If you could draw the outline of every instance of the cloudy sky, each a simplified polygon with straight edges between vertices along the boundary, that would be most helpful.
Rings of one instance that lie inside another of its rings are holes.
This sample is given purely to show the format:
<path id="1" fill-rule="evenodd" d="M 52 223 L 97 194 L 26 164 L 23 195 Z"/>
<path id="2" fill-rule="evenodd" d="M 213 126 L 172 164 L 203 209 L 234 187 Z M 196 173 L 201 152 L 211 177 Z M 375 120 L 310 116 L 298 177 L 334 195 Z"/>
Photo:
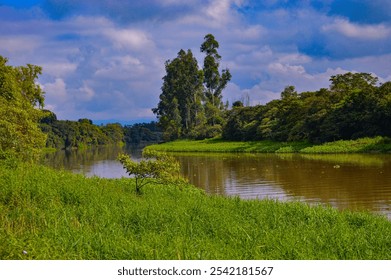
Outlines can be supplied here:
<path id="1" fill-rule="evenodd" d="M 382 83 L 391 79 L 391 1 L 385 0 L 212 0 L 0 0 L 0 55 L 7 57 L 12 65 L 36 64 L 42 66 L 44 72 L 39 81 L 46 93 L 46 108 L 55 112 L 59 119 L 75 120 L 86 117 L 98 122 L 105 120 L 128 122 L 150 121 L 155 119 L 151 109 L 157 105 L 164 74 L 164 61 L 175 58 L 180 49 L 191 49 L 201 65 L 203 57 L 199 50 L 205 34 L 212 33 L 220 44 L 221 66 L 231 70 L 233 77 L 223 95 L 230 103 L 248 96 L 252 105 L 265 103 L 278 97 L 286 85 L 294 85 L 299 92 L 329 87 L 329 76 L 349 71 L 374 73 Z"/>

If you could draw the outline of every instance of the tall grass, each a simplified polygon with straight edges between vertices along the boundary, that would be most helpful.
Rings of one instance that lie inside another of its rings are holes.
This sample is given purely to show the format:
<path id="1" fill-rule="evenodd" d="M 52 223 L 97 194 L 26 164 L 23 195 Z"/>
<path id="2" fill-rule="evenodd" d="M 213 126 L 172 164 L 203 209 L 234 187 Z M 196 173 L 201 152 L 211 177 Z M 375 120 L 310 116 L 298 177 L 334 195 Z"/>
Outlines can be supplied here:
<path id="1" fill-rule="evenodd" d="M 363 138 L 355 140 L 343 140 L 316 145 L 305 142 L 278 142 L 265 140 L 261 141 L 244 142 L 226 141 L 219 139 L 210 139 L 194 141 L 192 140 L 181 140 L 148 146 L 147 149 L 151 149 L 160 151 L 175 152 L 242 152 L 265 153 L 303 153 L 310 154 L 343 153 L 368 153 L 372 152 L 383 153 L 387 153 L 391 152 L 391 139 L 378 136 L 380 137 L 368 138 Z"/>
<path id="2" fill-rule="evenodd" d="M 283 203 L 267 200 L 262 201 L 210 196 L 189 185 L 178 186 L 153 184 L 146 186 L 142 196 L 135 194 L 134 179 L 102 179 L 97 177 L 89 178 L 40 166 L 21 164 L 12 167 L 0 165 L 0 259 L 391 259 L 391 223 L 384 218 L 365 213 L 339 212 L 333 208 L 315 207 L 300 203 Z"/>

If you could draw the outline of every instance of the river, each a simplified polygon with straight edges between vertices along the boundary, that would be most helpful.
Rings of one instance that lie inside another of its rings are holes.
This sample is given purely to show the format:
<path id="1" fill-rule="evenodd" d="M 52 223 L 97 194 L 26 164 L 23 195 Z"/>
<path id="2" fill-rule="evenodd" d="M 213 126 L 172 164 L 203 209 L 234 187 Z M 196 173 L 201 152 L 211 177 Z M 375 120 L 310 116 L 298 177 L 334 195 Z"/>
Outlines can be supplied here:
<path id="1" fill-rule="evenodd" d="M 181 164 L 183 175 L 188 178 L 191 183 L 211 194 L 234 196 L 239 196 L 246 199 L 262 199 L 267 198 L 285 201 L 300 201 L 309 203 L 330 205 L 339 209 L 364 210 L 382 214 L 391 219 L 391 155 L 366 154 L 336 155 L 269 154 L 221 154 L 184 153 L 175 155 Z M 62 150 L 46 156 L 46 164 L 53 167 L 69 170 L 89 176 L 98 176 L 108 178 L 128 177 L 126 173 L 116 158 L 119 152 L 124 151 L 120 148 L 97 148 L 91 150 L 67 152 Z M 125 150 L 136 159 L 140 159 L 141 155 L 140 150 Z"/>

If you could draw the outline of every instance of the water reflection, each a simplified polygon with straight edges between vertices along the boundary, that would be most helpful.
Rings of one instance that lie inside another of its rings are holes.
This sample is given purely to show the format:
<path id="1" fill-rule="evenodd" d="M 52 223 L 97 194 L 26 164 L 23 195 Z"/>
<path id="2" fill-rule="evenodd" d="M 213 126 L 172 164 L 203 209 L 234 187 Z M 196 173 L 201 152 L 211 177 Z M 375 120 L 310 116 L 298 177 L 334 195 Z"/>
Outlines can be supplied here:
<path id="1" fill-rule="evenodd" d="M 192 184 L 204 189 L 209 193 L 223 195 L 262 199 L 267 198 L 283 200 L 298 200 L 313 203 L 329 204 L 339 209 L 367 210 L 385 214 L 391 219 L 391 155 L 325 155 L 273 154 L 187 154 L 174 154 L 181 163 L 183 175 L 187 177 Z M 98 176 L 112 178 L 127 176 L 122 166 L 116 159 L 118 153 L 123 152 L 131 153 L 133 158 L 140 158 L 141 150 L 118 148 L 97 148 L 92 150 L 67 152 L 62 151 L 46 156 L 46 163 L 51 166 L 70 170 L 90 176 Z"/>
<path id="2" fill-rule="evenodd" d="M 138 147 L 97 147 L 85 150 L 73 150 L 69 151 L 63 150 L 53 153 L 47 154 L 43 160 L 44 164 L 55 168 L 69 170 L 78 173 L 84 174 L 89 177 L 96 176 L 107 178 L 116 178 L 127 177 L 127 175 L 121 164 L 116 159 L 120 153 L 126 153 L 131 154 L 132 158 L 138 160 L 141 158 L 142 149 Z"/>
<path id="3" fill-rule="evenodd" d="M 353 155 L 313 156 L 292 154 L 274 155 L 265 154 L 251 155 L 187 155 L 183 154 L 177 157 L 181 161 L 185 176 L 189 178 L 190 182 L 204 189 L 209 193 L 225 195 L 236 195 L 246 198 L 268 198 L 284 200 L 298 200 L 313 203 L 329 204 L 340 209 L 367 210 L 387 214 L 391 219 L 391 157 L 387 155 Z"/>

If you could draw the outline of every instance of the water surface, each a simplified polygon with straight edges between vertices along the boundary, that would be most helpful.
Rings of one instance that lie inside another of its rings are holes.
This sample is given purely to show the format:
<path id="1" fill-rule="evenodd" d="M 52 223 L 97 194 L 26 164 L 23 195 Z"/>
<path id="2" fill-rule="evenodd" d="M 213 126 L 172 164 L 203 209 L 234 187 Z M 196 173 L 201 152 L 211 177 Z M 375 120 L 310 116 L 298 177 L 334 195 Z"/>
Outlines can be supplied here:
<path id="1" fill-rule="evenodd" d="M 188 178 L 191 183 L 211 194 L 238 196 L 248 199 L 260 199 L 267 198 L 288 201 L 296 200 L 316 204 L 328 204 L 339 209 L 366 210 L 387 215 L 391 220 L 391 155 L 364 155 L 360 154 L 350 155 L 312 155 L 290 154 L 213 154 L 187 153 L 175 155 L 181 163 L 183 175 Z M 124 151 L 120 148 L 100 148 L 86 151 L 75 151 L 69 152 L 61 151 L 47 156 L 47 164 L 58 168 L 62 168 L 91 176 L 97 176 L 109 178 L 128 177 L 122 166 L 116 159 L 118 153 Z M 140 150 L 125 150 L 138 160 L 141 155 Z"/>

